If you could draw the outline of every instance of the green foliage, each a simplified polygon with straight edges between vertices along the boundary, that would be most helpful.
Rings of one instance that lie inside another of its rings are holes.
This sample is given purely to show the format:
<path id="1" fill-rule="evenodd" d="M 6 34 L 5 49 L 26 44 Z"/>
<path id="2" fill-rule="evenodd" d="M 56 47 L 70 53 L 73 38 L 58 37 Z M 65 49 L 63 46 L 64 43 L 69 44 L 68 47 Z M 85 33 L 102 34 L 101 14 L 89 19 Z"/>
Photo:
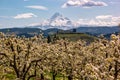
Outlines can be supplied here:
<path id="1" fill-rule="evenodd" d="M 62 33 L 64 34 L 58 33 L 60 34 L 56 34 L 56 36 L 62 39 L 66 38 L 67 39 L 71 41 L 74 41 L 83 40 L 87 42 L 92 42 L 96 40 L 97 40 L 97 38 L 93 36 L 88 35 L 83 33 Z"/>
<path id="2" fill-rule="evenodd" d="M 4 75 L 4 77 L 10 80 L 14 80 L 15 79 L 15 75 L 13 74 L 8 74 Z"/>

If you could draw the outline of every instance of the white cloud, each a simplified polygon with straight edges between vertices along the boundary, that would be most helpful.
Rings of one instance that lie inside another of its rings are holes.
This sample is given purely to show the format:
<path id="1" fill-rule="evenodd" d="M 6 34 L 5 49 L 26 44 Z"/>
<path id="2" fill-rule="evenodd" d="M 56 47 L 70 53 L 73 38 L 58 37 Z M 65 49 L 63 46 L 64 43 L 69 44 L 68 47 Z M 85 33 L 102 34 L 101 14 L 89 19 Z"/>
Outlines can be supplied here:
<path id="1" fill-rule="evenodd" d="M 100 20 L 107 21 L 111 22 L 109 21 L 114 22 L 118 22 L 116 23 L 120 22 L 120 16 L 116 17 L 117 16 L 107 15 L 100 15 L 95 17 L 97 18 L 95 19 Z"/>
<path id="2" fill-rule="evenodd" d="M 76 27 L 77 26 L 85 25 L 92 26 L 117 26 L 120 22 L 120 16 L 116 17 L 111 15 L 102 15 L 98 16 L 94 17 L 96 18 L 90 19 L 80 19 L 76 22 L 74 23 Z"/>
<path id="3" fill-rule="evenodd" d="M 33 9 L 44 10 L 48 10 L 48 8 L 43 6 L 33 5 L 31 6 L 25 6 L 25 7 Z"/>
<path id="4" fill-rule="evenodd" d="M 118 17 L 112 17 L 112 20 L 115 21 L 116 21 L 120 22 L 120 16 Z"/>
<path id="5" fill-rule="evenodd" d="M 96 16 L 96 19 L 107 19 L 112 18 L 112 15 L 99 15 L 101 16 Z"/>
<path id="6" fill-rule="evenodd" d="M 100 6 L 106 6 L 108 5 L 104 2 L 99 1 L 87 0 L 69 0 L 61 6 L 63 7 L 61 8 L 66 8 L 70 6 L 75 6 L 76 7 L 80 6 L 83 7 L 87 7 Z"/>
<path id="7" fill-rule="evenodd" d="M 68 26 L 67 24 L 67 20 L 61 19 L 62 18 L 58 19 L 53 20 L 55 21 L 50 21 L 50 19 L 46 20 L 44 20 L 43 22 L 33 23 L 26 26 L 28 26 L 35 27 L 33 26 L 40 27 L 42 29 L 54 28 L 58 27 L 56 28 L 63 29 L 69 29 L 75 27 L 86 26 L 90 27 L 88 26 L 94 26 L 92 27 L 97 26 L 99 27 L 104 26 L 109 26 L 107 27 L 113 26 L 117 26 L 120 22 L 120 16 L 105 15 L 101 15 L 94 17 L 90 19 L 80 19 L 76 21 L 71 21 L 70 19 L 71 23 L 70 25 L 72 26 Z"/>
<path id="8" fill-rule="evenodd" d="M 12 17 L 15 19 L 25 19 L 34 17 L 38 17 L 34 14 L 32 13 L 26 13 L 22 14 L 17 14 L 19 15 Z"/>

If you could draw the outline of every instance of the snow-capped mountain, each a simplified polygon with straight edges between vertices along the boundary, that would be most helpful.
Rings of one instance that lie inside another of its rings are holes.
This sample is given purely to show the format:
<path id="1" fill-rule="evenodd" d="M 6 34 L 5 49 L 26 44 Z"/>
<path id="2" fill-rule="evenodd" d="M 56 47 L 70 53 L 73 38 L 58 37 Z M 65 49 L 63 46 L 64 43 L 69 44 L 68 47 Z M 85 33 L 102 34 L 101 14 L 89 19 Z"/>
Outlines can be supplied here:
<path id="1" fill-rule="evenodd" d="M 73 24 L 71 20 L 69 18 L 65 17 L 59 13 L 55 13 L 51 18 L 46 20 L 42 22 L 41 26 L 44 27 L 49 26 L 49 28 L 52 27 L 50 28 L 54 28 L 67 29 L 72 28 Z"/>
<path id="2" fill-rule="evenodd" d="M 77 20 L 73 21 L 75 20 L 71 20 L 68 18 L 59 13 L 55 13 L 53 16 L 48 19 L 41 22 L 35 23 L 33 23 L 26 26 L 29 27 L 36 27 L 44 30 L 47 29 L 51 28 L 64 29 L 64 30 L 80 27 L 100 27 L 104 26 L 108 27 L 117 26 L 120 21 L 120 17 L 116 17 L 109 15 L 96 16 L 96 17 L 90 19 L 86 19 L 82 18 L 84 19 L 81 18 Z"/>

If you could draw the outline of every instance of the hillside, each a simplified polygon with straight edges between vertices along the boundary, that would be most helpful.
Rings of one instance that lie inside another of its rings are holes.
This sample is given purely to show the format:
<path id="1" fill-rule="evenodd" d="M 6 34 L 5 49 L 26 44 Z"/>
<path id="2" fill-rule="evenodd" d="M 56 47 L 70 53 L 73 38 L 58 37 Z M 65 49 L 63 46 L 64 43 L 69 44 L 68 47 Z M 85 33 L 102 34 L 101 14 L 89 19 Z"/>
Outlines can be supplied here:
<path id="1" fill-rule="evenodd" d="M 18 36 L 32 37 L 33 36 L 41 33 L 43 31 L 41 29 L 35 28 L 6 28 L 4 29 L 0 29 L 0 32 L 2 32 L 6 34 L 12 34 L 13 33 L 17 35 Z"/>
<path id="2" fill-rule="evenodd" d="M 92 42 L 98 39 L 98 38 L 84 33 L 58 33 L 51 36 L 52 41 L 53 40 L 62 39 L 66 39 L 70 41 L 74 41 L 83 40 L 87 42 L 87 43 Z"/>
<path id="3" fill-rule="evenodd" d="M 37 34 L 44 33 L 42 34 L 46 37 L 50 34 L 54 34 L 60 31 L 64 33 L 68 33 L 74 30 L 72 29 L 68 30 L 64 30 L 56 28 L 51 28 L 44 30 L 43 30 L 39 28 L 31 28 L 25 27 L 27 28 L 10 28 L 0 29 L 0 32 L 6 33 L 10 34 L 11 33 L 17 34 L 15 35 L 20 36 L 24 35 L 26 37 L 31 37 Z M 77 33 L 85 33 L 93 36 L 97 36 L 96 37 L 100 35 L 101 34 L 105 35 L 106 39 L 107 38 L 111 37 L 108 35 L 111 35 L 113 33 L 118 33 L 119 32 L 119 28 L 117 26 L 115 27 L 81 27 L 75 28 Z"/>
<path id="4" fill-rule="evenodd" d="M 116 32 L 120 32 L 118 31 L 120 30 L 118 26 L 108 27 L 102 26 L 104 27 L 99 27 L 95 26 L 97 27 L 80 27 L 76 28 L 77 32 L 79 32 L 86 33 L 84 32 L 89 33 L 95 35 L 106 34 L 104 35 L 114 33 Z"/>

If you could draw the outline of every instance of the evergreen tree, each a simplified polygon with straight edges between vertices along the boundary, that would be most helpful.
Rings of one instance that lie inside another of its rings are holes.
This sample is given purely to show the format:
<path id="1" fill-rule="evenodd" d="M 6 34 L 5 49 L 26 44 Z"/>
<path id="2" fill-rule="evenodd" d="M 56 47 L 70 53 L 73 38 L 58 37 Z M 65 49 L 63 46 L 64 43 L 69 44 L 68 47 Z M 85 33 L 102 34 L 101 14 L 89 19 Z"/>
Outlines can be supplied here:
<path id="1" fill-rule="evenodd" d="M 73 32 L 76 33 L 76 29 L 73 29 Z"/>
<path id="2" fill-rule="evenodd" d="M 48 44 L 49 43 L 52 41 L 50 35 L 48 35 L 47 40 Z"/>

